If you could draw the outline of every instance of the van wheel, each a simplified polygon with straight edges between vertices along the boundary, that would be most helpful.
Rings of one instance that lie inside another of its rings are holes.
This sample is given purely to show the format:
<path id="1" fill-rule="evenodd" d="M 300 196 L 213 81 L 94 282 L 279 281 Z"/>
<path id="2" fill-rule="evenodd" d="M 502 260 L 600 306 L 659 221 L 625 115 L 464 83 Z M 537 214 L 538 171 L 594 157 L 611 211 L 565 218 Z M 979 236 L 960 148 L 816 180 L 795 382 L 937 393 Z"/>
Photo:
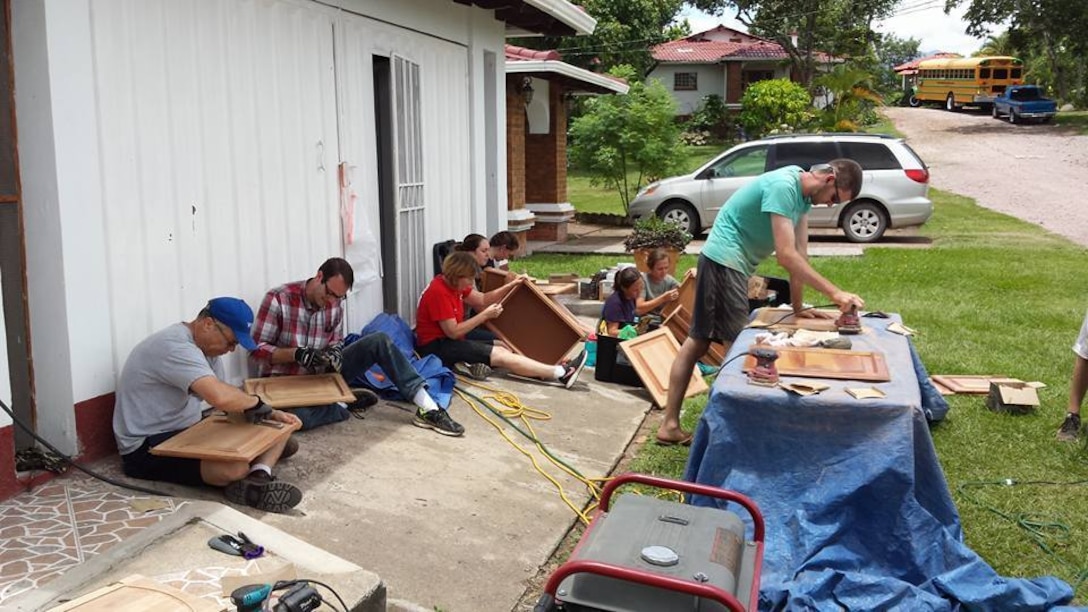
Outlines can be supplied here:
<path id="1" fill-rule="evenodd" d="M 666 221 L 670 221 L 679 225 L 686 231 L 694 236 L 698 234 L 701 229 L 700 220 L 698 215 L 693 207 L 688 203 L 680 201 L 670 201 L 660 208 L 657 213 L 659 217 Z"/>
<path id="2" fill-rule="evenodd" d="M 880 240 L 888 225 L 887 217 L 880 205 L 870 202 L 857 202 L 850 206 L 843 214 L 841 226 L 848 241 L 858 243 L 869 243 Z"/>
<path id="3" fill-rule="evenodd" d="M 956 111 L 958 107 L 956 105 L 954 95 L 953 93 L 949 92 L 946 98 L 945 105 L 946 110 L 952 112 Z"/>
<path id="4" fill-rule="evenodd" d="M 908 100 L 909 106 L 917 108 L 921 105 L 921 101 L 917 97 L 916 95 L 911 95 Z"/>

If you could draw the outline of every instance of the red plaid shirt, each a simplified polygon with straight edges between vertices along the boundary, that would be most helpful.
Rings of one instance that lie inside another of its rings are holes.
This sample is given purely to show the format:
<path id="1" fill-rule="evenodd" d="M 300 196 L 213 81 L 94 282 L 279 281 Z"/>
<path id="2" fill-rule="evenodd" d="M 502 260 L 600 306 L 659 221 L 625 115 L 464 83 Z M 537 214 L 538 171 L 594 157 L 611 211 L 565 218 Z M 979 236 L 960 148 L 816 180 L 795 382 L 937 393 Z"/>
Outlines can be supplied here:
<path id="1" fill-rule="evenodd" d="M 272 364 L 271 358 L 276 348 L 305 347 L 319 349 L 342 342 L 341 326 L 343 311 L 338 300 L 323 308 L 316 308 L 305 299 L 306 280 L 286 284 L 271 290 L 265 295 L 252 328 L 252 335 L 258 347 L 250 354 L 258 364 L 259 376 L 308 374 L 298 363 Z"/>

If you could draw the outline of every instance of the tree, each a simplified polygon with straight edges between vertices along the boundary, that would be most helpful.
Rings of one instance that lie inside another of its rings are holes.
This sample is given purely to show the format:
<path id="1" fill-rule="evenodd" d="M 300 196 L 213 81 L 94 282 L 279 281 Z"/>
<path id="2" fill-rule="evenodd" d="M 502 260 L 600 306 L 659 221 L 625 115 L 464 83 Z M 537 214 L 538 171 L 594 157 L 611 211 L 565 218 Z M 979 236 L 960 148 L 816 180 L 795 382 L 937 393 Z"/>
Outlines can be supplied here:
<path id="1" fill-rule="evenodd" d="M 752 34 L 773 40 L 781 45 L 789 55 L 792 66 L 796 69 L 803 84 L 808 86 L 815 73 L 816 63 L 813 55 L 819 51 L 842 57 L 855 57 L 867 54 L 876 36 L 871 27 L 872 22 L 889 15 L 900 0 L 690 0 L 690 5 L 719 16 L 728 8 L 734 10 L 736 18 L 744 24 Z M 791 34 L 796 32 L 797 36 L 796 45 Z"/>
<path id="2" fill-rule="evenodd" d="M 876 66 L 875 73 L 877 88 L 886 95 L 901 90 L 902 86 L 899 75 L 894 72 L 894 67 L 908 62 L 919 57 L 919 50 L 920 40 L 913 38 L 902 39 L 890 34 L 877 34 L 874 44 L 874 50 L 876 58 Z"/>
<path id="3" fill-rule="evenodd" d="M 968 33 L 977 36 L 988 35 L 992 26 L 1006 22 L 1010 24 L 1007 32 L 1010 51 L 1015 51 L 1032 71 L 1034 77 L 1039 84 L 1053 88 L 1060 99 L 1084 104 L 1088 98 L 1088 38 L 1083 33 L 1088 30 L 1088 2 L 1063 0 L 946 0 L 946 11 L 963 4 L 967 5 L 966 17 Z"/>
<path id="4" fill-rule="evenodd" d="M 882 96 L 874 90 L 873 78 L 867 71 L 847 64 L 841 64 L 836 66 L 829 72 L 816 78 L 815 83 L 823 88 L 830 94 L 832 101 L 827 109 L 828 123 L 835 131 L 854 131 L 858 129 L 859 118 L 864 103 L 883 104 Z"/>
<path id="5" fill-rule="evenodd" d="M 990 35 L 984 40 L 983 45 L 979 50 L 972 54 L 974 56 L 1015 56 L 1017 52 L 1011 41 L 1010 31 L 997 35 Z"/>
<path id="6" fill-rule="evenodd" d="M 590 174 L 592 183 L 614 189 L 619 193 L 626 215 L 631 201 L 647 177 L 662 177 L 676 172 L 684 157 L 684 149 L 679 140 L 679 128 L 674 120 L 675 104 L 669 92 L 656 80 L 648 84 L 634 79 L 634 68 L 623 66 L 613 70 L 611 74 L 630 80 L 630 91 L 625 95 L 598 96 L 587 101 L 584 115 L 573 120 L 569 133 L 570 141 L 569 153 L 572 163 Z"/>
<path id="7" fill-rule="evenodd" d="M 804 88 L 788 79 L 771 79 L 757 82 L 746 89 L 741 100 L 742 110 L 739 120 L 751 136 L 761 136 L 769 132 L 784 129 L 788 131 L 796 131 L 806 126 L 811 121 L 812 111 L 812 98 Z"/>
<path id="8" fill-rule="evenodd" d="M 684 0 L 583 0 L 578 4 L 598 21 L 593 33 L 586 36 L 519 39 L 512 43 L 530 48 L 558 50 L 565 62 L 590 70 L 606 72 L 616 66 L 627 65 L 634 67 L 640 77 L 649 73 L 654 64 L 650 51 L 654 45 L 686 36 L 690 33 L 685 22 L 678 26 L 672 25 L 683 6 Z"/>

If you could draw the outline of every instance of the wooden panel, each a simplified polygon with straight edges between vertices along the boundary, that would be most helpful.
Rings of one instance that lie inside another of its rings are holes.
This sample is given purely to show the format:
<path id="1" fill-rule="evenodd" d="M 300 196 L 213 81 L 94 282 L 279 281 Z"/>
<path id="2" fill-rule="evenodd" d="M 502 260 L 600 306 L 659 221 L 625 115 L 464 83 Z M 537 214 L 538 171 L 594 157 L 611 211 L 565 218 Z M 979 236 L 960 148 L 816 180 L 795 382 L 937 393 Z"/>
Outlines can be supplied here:
<path id="1" fill-rule="evenodd" d="M 485 293 L 500 287 L 507 282 L 507 271 L 493 268 L 484 268 L 483 271 L 481 284 L 482 290 Z"/>
<path id="2" fill-rule="evenodd" d="M 1020 380 L 1005 377 L 978 375 L 933 375 L 931 378 L 933 382 L 947 389 L 952 393 L 971 394 L 988 394 L 991 382 L 998 383 L 1020 383 Z"/>
<path id="3" fill-rule="evenodd" d="M 151 610 L 158 612 L 217 612 L 221 608 L 212 601 L 188 594 L 174 587 L 159 583 L 140 575 L 131 575 L 117 582 L 95 590 L 85 595 L 50 609 L 50 612 L 143 612 Z"/>
<path id="4" fill-rule="evenodd" d="M 550 364 L 558 364 L 584 336 L 584 332 L 559 310 L 558 306 L 545 296 L 531 283 L 521 282 L 502 299 L 503 313 L 497 318 L 487 322 L 486 326 L 515 352 L 540 362 Z"/>
<path id="5" fill-rule="evenodd" d="M 297 429 L 299 425 L 288 425 L 276 422 L 265 422 L 260 424 L 240 423 L 231 422 L 226 416 L 213 416 L 206 418 L 179 434 L 151 449 L 151 454 L 216 461 L 242 461 L 249 462 Z"/>
<path id="6" fill-rule="evenodd" d="M 816 348 L 776 347 L 779 357 L 775 365 L 780 375 L 885 382 L 890 381 L 890 375 L 882 352 L 875 352 Z M 755 358 L 749 354 L 745 360 L 743 371 L 750 371 L 755 366 Z"/>
<path id="7" fill-rule="evenodd" d="M 670 330 L 679 345 L 686 340 L 690 327 L 695 300 L 695 290 L 696 274 L 695 269 L 689 269 L 678 288 L 679 296 L 678 300 L 666 304 L 662 309 L 662 315 L 665 319 L 662 325 Z M 723 361 L 726 353 L 726 347 L 720 342 L 712 342 L 703 360 L 711 365 L 719 366 Z"/>
<path id="8" fill-rule="evenodd" d="M 325 405 L 338 402 L 352 402 L 356 400 L 347 384 L 339 373 L 330 374 L 270 377 L 246 379 L 242 389 L 247 393 L 259 396 L 267 404 L 276 408 L 293 408 Z"/>
<path id="9" fill-rule="evenodd" d="M 620 343 L 620 347 L 624 352 L 657 405 L 663 408 L 666 404 L 671 367 L 679 352 L 680 345 L 667 329 L 661 328 L 654 331 Z M 708 386 L 696 368 L 693 369 L 684 397 L 689 397 L 708 390 Z"/>
<path id="10" fill-rule="evenodd" d="M 761 308 L 756 310 L 756 316 L 750 324 L 751 327 L 768 326 L 816 331 L 837 331 L 836 320 L 840 314 L 838 310 L 828 310 L 822 311 L 833 315 L 832 319 L 820 319 L 796 318 L 789 309 Z"/>

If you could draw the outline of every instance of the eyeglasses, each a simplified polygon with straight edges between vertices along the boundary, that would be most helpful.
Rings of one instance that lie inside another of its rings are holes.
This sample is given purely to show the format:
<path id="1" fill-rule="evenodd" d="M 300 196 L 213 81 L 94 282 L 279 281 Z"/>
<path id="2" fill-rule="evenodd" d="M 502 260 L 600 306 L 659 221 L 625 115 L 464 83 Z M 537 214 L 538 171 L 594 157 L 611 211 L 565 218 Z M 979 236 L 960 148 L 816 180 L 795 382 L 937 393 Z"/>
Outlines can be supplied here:
<path id="1" fill-rule="evenodd" d="M 838 173 L 833 171 L 831 175 L 835 178 L 833 183 L 834 189 L 831 201 L 831 204 L 836 205 L 840 203 L 841 199 L 839 193 L 839 188 L 840 190 L 837 174 Z"/>
<path id="2" fill-rule="evenodd" d="M 238 344 L 237 338 L 233 339 L 226 334 L 221 325 L 218 321 L 213 319 L 213 323 L 224 339 L 227 343 L 229 348 L 233 350 Z"/>
<path id="3" fill-rule="evenodd" d="M 840 197 L 840 187 L 837 172 L 834 167 L 829 164 L 818 164 L 810 167 L 810 172 L 817 173 L 830 173 L 834 178 L 834 189 L 830 203 L 832 205 L 838 205 L 843 201 Z"/>
<path id="4" fill-rule="evenodd" d="M 338 295 L 332 290 L 331 290 L 327 284 L 327 281 L 322 281 L 322 284 L 327 295 L 332 297 L 339 301 L 343 301 L 347 297 L 346 294 L 342 295 Z"/>

